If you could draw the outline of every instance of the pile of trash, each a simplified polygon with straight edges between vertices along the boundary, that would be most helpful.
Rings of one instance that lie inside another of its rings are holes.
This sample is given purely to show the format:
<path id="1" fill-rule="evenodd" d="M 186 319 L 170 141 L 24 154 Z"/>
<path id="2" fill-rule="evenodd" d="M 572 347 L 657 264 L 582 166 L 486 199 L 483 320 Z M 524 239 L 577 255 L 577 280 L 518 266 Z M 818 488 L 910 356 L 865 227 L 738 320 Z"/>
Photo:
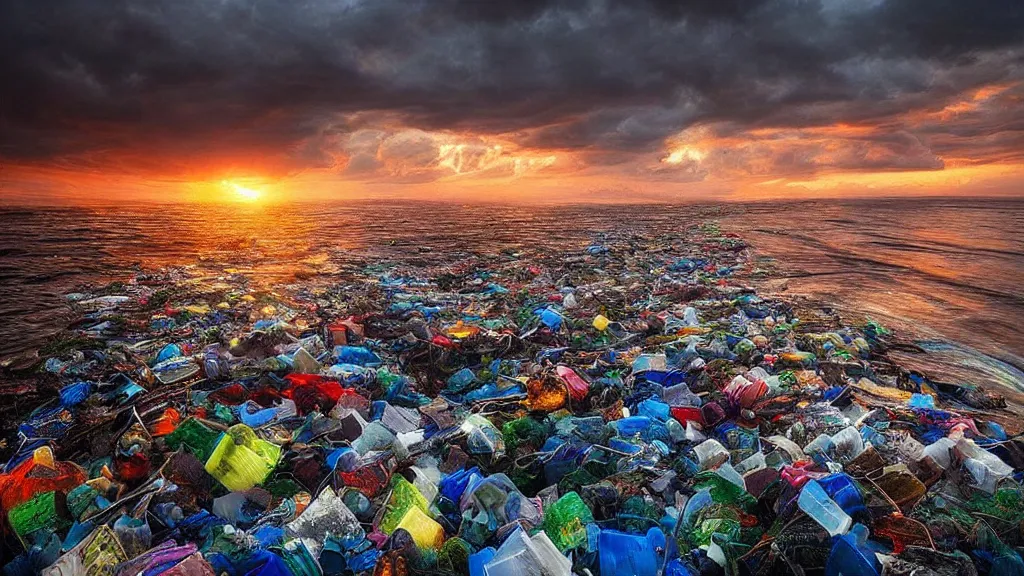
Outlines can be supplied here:
<path id="1" fill-rule="evenodd" d="M 59 395 L 27 416 L 7 445 L 11 456 L 0 475 L 7 575 L 279 575 L 404 574 L 661 576 L 738 574 L 919 575 L 1022 574 L 1024 442 L 1004 400 L 994 393 L 904 370 L 886 357 L 898 339 L 875 321 L 848 325 L 834 312 L 758 295 L 754 287 L 760 275 L 743 240 L 721 232 L 712 222 L 665 237 L 623 232 L 596 236 L 594 244 L 562 253 L 544 248 L 455 257 L 425 254 L 367 262 L 279 286 L 261 286 L 240 271 L 203 274 L 194 268 L 168 269 L 67 296 L 80 318 L 42 352 L 38 376 L 60 380 Z"/>

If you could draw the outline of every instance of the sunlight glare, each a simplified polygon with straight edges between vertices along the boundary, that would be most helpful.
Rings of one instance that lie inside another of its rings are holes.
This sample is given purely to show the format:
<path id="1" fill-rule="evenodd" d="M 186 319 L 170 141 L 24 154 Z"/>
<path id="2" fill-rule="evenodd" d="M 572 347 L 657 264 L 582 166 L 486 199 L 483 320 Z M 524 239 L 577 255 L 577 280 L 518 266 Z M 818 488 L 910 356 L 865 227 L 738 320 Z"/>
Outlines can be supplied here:
<path id="1" fill-rule="evenodd" d="M 254 201 L 259 199 L 261 195 L 260 191 L 250 188 L 242 186 L 234 182 L 228 181 L 223 181 L 222 184 L 230 189 L 238 195 L 242 199 L 248 201 Z"/>

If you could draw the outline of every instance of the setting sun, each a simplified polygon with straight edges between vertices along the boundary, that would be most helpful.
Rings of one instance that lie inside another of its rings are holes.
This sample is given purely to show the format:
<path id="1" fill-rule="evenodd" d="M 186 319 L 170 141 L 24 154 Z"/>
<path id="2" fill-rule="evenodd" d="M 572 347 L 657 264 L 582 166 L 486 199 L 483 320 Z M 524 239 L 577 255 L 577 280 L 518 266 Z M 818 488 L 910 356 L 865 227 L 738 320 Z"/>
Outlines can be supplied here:
<path id="1" fill-rule="evenodd" d="M 241 199 L 249 201 L 254 201 L 259 199 L 261 195 L 260 191 L 250 188 L 242 186 L 236 183 L 228 181 L 223 181 L 222 184 L 230 189 L 240 197 Z"/>

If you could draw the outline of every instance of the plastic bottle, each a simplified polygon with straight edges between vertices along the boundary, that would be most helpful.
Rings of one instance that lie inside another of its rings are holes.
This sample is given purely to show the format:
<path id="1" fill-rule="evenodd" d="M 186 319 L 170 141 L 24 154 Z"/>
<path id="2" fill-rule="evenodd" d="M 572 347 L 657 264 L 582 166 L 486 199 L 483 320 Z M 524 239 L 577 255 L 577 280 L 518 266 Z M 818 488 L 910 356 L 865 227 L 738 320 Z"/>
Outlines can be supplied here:
<path id="1" fill-rule="evenodd" d="M 847 462 L 858 456 L 864 449 L 864 444 L 863 439 L 859 431 L 854 426 L 850 426 L 841 430 L 832 436 L 832 440 L 836 457 L 842 461 Z"/>
<path id="2" fill-rule="evenodd" d="M 835 536 L 847 533 L 852 523 L 852 519 L 828 495 L 818 482 L 810 480 L 805 483 L 798 499 L 798 507 L 828 531 L 831 536 Z"/>

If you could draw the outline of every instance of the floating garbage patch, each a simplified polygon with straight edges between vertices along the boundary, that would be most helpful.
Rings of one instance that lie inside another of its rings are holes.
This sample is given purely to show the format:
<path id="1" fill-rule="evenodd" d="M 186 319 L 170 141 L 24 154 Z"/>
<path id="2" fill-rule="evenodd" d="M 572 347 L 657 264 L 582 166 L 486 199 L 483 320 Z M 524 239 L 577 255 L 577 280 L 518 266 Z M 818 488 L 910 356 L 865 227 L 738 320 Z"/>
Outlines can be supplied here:
<path id="1" fill-rule="evenodd" d="M 994 392 L 927 377 L 891 361 L 895 335 L 873 321 L 848 324 L 831 311 L 757 294 L 755 270 L 743 241 L 704 224 L 667 237 L 620 233 L 597 236 L 593 245 L 560 251 L 538 248 L 446 258 L 384 258 L 281 286 L 258 286 L 239 273 L 198 277 L 187 269 L 164 270 L 68 295 L 80 319 L 42 354 L 39 376 L 60 380 L 59 394 L 20 422 L 0 478 L 7 575 L 282 575 L 405 574 L 637 576 L 819 574 L 830 576 L 1024 574 L 1021 423 Z"/>

